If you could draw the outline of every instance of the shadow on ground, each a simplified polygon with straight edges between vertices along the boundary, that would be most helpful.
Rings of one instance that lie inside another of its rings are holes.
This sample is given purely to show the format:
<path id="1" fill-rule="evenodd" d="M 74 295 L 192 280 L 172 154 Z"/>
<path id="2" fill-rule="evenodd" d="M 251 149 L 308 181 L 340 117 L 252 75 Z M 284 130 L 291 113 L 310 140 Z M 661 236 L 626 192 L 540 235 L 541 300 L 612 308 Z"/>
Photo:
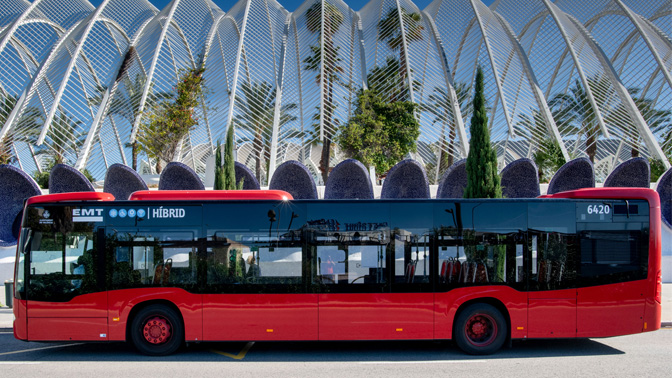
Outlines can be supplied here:
<path id="1" fill-rule="evenodd" d="M 201 361 L 272 362 L 276 361 L 291 362 L 317 362 L 321 361 L 346 362 L 399 362 L 403 361 L 424 362 L 454 360 L 503 359 L 536 358 L 568 356 L 595 356 L 624 354 L 624 352 L 594 340 L 587 339 L 573 340 L 538 340 L 513 342 L 513 348 L 504 348 L 494 355 L 486 356 L 471 356 L 463 353 L 450 341 L 418 341 L 350 342 L 259 342 L 255 343 L 235 342 L 206 343 L 194 344 L 184 347 L 176 354 L 164 357 L 150 357 L 138 354 L 129 344 L 121 343 L 27 343 L 14 340 L 10 335 L 0 335 L 0 361 L 142 361 Z"/>

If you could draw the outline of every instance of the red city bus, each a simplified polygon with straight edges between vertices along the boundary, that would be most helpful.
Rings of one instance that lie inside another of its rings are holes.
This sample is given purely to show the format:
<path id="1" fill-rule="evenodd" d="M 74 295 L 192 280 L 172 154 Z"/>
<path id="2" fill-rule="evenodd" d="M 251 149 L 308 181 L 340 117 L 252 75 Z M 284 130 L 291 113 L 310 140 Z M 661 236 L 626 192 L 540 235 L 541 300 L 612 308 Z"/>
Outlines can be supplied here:
<path id="1" fill-rule="evenodd" d="M 637 188 L 579 189 L 534 199 L 329 200 L 293 200 L 288 193 L 276 191 L 147 191 L 134 194 L 128 201 L 117 201 L 106 193 L 69 193 L 33 197 L 26 202 L 17 251 L 15 279 L 14 333 L 17 339 L 32 341 L 129 341 L 143 354 L 163 355 L 175 352 L 182 344 L 206 341 L 365 340 L 452 340 L 468 354 L 493 354 L 507 341 L 524 339 L 606 337 L 658 330 L 661 322 L 661 259 L 660 202 L 656 191 Z"/>

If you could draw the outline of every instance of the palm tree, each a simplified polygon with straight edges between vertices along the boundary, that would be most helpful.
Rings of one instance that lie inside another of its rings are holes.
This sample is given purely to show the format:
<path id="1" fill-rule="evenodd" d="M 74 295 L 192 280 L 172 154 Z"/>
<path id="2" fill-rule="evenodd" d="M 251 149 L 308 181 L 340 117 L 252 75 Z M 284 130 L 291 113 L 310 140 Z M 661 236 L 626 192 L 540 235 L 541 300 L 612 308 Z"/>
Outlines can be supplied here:
<path id="1" fill-rule="evenodd" d="M 123 90 L 120 88 L 114 93 L 109 105 L 106 117 L 119 116 L 125 119 L 131 125 L 133 125 L 137 117 L 142 116 L 139 112 L 142 95 L 146 82 L 146 78 L 143 74 L 137 73 L 134 80 L 130 79 L 128 75 L 119 74 L 118 79 L 123 81 L 119 86 L 123 86 Z M 138 145 L 137 140 L 131 143 L 127 143 L 125 147 L 130 147 L 132 156 L 131 165 L 134 170 L 137 170 Z M 98 88 L 100 95 L 89 99 L 90 105 L 100 105 L 106 88 L 100 87 Z M 167 92 L 160 92 L 153 95 L 153 99 L 158 103 L 173 96 Z M 150 92 L 153 82 L 150 86 Z"/>
<path id="2" fill-rule="evenodd" d="M 383 97 L 386 101 L 391 102 L 399 101 L 404 98 L 404 96 L 407 86 L 407 84 L 404 79 L 400 74 L 400 64 L 398 59 L 394 57 L 387 57 L 385 66 L 374 66 L 367 75 L 367 81 L 369 90 L 373 91 Z"/>
<path id="3" fill-rule="evenodd" d="M 329 172 L 329 165 L 333 132 L 337 128 L 333 118 L 337 104 L 333 100 L 333 92 L 335 84 L 345 85 L 339 79 L 338 74 L 343 72 L 343 68 L 339 66 L 341 59 L 338 54 L 340 46 L 335 46 L 333 38 L 344 21 L 344 16 L 338 8 L 332 4 L 325 4 L 324 13 L 322 7 L 323 1 L 318 1 L 305 12 L 307 28 L 312 34 L 318 33 L 318 46 L 310 46 L 313 55 L 303 60 L 305 70 L 318 72 L 316 79 L 318 86 L 322 80 L 321 71 L 324 70 L 324 81 L 325 85 L 321 88 L 324 101 L 324 107 L 323 112 L 324 116 L 323 125 L 327 124 L 333 126 L 330 128 L 326 127 L 323 131 L 323 145 L 319 168 L 322 173 L 322 180 L 326 183 Z M 324 28 L 323 23 L 323 12 L 324 14 Z M 324 29 L 324 35 L 321 34 Z M 324 46 L 321 45 L 324 40 Z"/>
<path id="4" fill-rule="evenodd" d="M 35 154 L 45 154 L 49 156 L 52 164 L 66 164 L 65 156 L 69 152 L 75 153 L 75 157 L 80 152 L 80 148 L 85 141 L 86 135 L 77 133 L 76 129 L 81 126 L 81 121 L 75 120 L 65 112 L 61 111 L 53 120 L 41 149 Z"/>
<path id="5" fill-rule="evenodd" d="M 545 182 L 549 178 L 566 162 L 559 143 L 550 134 L 542 113 L 535 109 L 530 109 L 531 116 L 527 114 L 520 114 L 519 119 L 513 127 L 517 135 L 524 136 L 530 144 L 530 149 L 533 149 L 533 143 L 536 139 L 536 149 L 532 154 L 532 159 L 537 166 L 539 182 Z M 576 133 L 575 129 L 572 133 Z M 567 127 L 564 132 L 567 132 Z"/>
<path id="6" fill-rule="evenodd" d="M 253 150 L 257 152 L 255 172 L 257 178 L 260 183 L 263 182 L 262 177 L 262 159 L 265 166 L 270 162 L 270 146 L 274 120 L 276 93 L 275 87 L 266 81 L 252 83 L 244 82 L 241 89 L 243 96 L 236 96 L 235 102 L 240 106 L 241 113 L 235 116 L 233 125 L 246 131 L 252 135 Z M 297 104 L 291 103 L 289 104 L 283 104 L 280 109 L 279 128 L 297 119 L 288 112 L 297 108 Z"/>
<path id="7" fill-rule="evenodd" d="M 427 102 L 421 105 L 421 110 L 426 111 L 433 116 L 432 124 L 442 124 L 439 146 L 439 166 L 438 177 L 440 177 L 446 169 L 452 165 L 456 154 L 455 141 L 457 133 L 456 126 L 454 119 L 455 115 L 452 110 L 450 94 L 446 87 L 439 86 L 434 88 L 433 93 L 428 97 Z M 462 117 L 469 117 L 473 106 L 469 98 L 469 94 L 470 86 L 466 83 L 457 82 L 454 87 L 462 115 Z M 448 141 L 446 141 L 445 134 L 445 130 L 446 124 L 448 127 Z M 447 122 L 452 119 L 454 122 Z"/>
<path id="8" fill-rule="evenodd" d="M 663 133 L 663 141 L 661 142 L 661 146 L 665 146 L 670 145 L 672 148 L 672 110 L 665 110 L 656 108 L 653 100 L 641 96 L 637 96 L 640 92 L 639 88 L 630 88 L 628 90 L 632 97 L 639 111 L 647 123 L 652 132 L 657 133 Z M 639 148 L 633 147 L 631 151 L 631 157 L 639 157 Z M 637 146 L 638 142 L 632 145 Z"/>
<path id="9" fill-rule="evenodd" d="M 399 60 L 398 73 L 402 81 L 405 82 L 407 74 L 407 46 L 403 43 L 405 38 L 407 44 L 423 40 L 422 32 L 425 28 L 422 24 L 422 16 L 417 12 L 410 13 L 403 7 L 399 10 L 395 7 L 390 9 L 386 16 L 378 23 L 379 34 L 378 39 L 387 43 L 388 47 L 394 51 L 399 51 Z M 403 31 L 399 15 L 399 11 L 401 14 L 401 18 L 405 27 Z"/>
<path id="10" fill-rule="evenodd" d="M 584 135 L 586 139 L 586 153 L 593 164 L 597 150 L 597 138 L 600 132 L 601 132 L 596 111 L 592 105 L 589 99 L 586 91 L 577 78 L 574 84 L 567 93 L 563 93 L 553 96 L 549 102 L 549 106 L 552 110 L 557 124 L 561 125 L 561 130 L 563 135 L 570 135 L 566 126 L 574 125 L 579 127 L 573 127 L 569 130 L 578 132 Z M 604 77 L 593 77 L 587 79 L 597 105 L 603 114 L 608 114 L 610 109 L 614 107 L 610 103 L 611 96 L 609 96 L 603 88 L 609 88 L 608 79 Z"/>
<path id="11" fill-rule="evenodd" d="M 21 137 L 20 139 L 28 143 L 35 143 L 40 133 L 40 122 L 38 121 L 41 117 L 41 113 L 37 108 L 30 106 L 25 109 L 21 118 Z M 12 155 L 11 148 L 14 141 L 19 138 L 15 137 L 16 129 L 9 131 L 0 143 L 0 164 L 7 164 L 12 163 L 16 157 Z M 18 97 L 8 94 L 0 93 L 0 128 L 2 128 L 13 110 L 18 101 Z"/>
<path id="12" fill-rule="evenodd" d="M 17 97 L 2 93 L 2 97 L 0 100 L 0 128 L 4 125 L 6 121 L 13 109 L 17 101 Z M 11 145 L 13 140 L 12 135 L 7 135 L 0 143 L 0 164 L 9 164 L 13 162 L 15 158 L 12 154 L 11 149 Z"/>

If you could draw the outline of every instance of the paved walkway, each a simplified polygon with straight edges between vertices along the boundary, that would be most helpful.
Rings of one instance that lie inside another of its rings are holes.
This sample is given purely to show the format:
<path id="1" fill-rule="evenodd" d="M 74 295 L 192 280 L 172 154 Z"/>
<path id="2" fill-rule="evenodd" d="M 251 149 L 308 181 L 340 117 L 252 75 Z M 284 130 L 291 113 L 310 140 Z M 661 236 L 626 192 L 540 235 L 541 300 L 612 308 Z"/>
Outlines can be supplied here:
<path id="1" fill-rule="evenodd" d="M 663 326 L 672 327 L 672 283 L 663 284 L 663 297 L 662 320 Z M 10 331 L 13 326 L 13 314 L 12 309 L 5 307 L 0 307 L 0 331 L 5 332 Z"/>

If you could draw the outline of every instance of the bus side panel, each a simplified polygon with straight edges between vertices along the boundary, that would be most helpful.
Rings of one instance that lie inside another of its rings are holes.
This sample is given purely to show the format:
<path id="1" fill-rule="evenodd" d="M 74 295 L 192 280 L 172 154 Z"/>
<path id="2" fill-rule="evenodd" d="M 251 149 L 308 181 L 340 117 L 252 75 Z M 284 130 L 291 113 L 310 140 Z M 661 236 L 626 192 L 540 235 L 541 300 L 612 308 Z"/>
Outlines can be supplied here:
<path id="1" fill-rule="evenodd" d="M 561 289 L 563 290 L 531 291 L 528 294 L 528 338 L 572 338 L 576 337 L 577 325 L 577 293 L 576 289 Z"/>
<path id="2" fill-rule="evenodd" d="M 606 337 L 638 333 L 643 330 L 643 319 L 645 308 L 645 298 L 649 284 L 648 279 L 629 282 L 582 288 L 577 289 L 577 337 Z"/>
<path id="3" fill-rule="evenodd" d="M 103 341 L 107 340 L 108 329 L 107 324 L 107 292 L 99 292 L 90 294 L 80 295 L 67 302 L 55 302 L 27 301 L 27 319 L 28 339 L 32 341 L 53 341 L 62 340 L 85 341 Z"/>
<path id="4" fill-rule="evenodd" d="M 527 337 L 528 320 L 527 317 L 527 293 L 518 291 L 512 288 L 504 286 L 477 286 L 475 287 L 467 287 L 456 289 L 443 293 L 436 293 L 435 310 L 436 315 L 435 319 L 435 339 L 452 339 L 452 335 L 453 323 L 458 310 L 461 305 L 472 300 L 486 300 L 494 299 L 504 304 L 509 314 L 510 319 L 511 339 L 521 339 Z"/>
<path id="5" fill-rule="evenodd" d="M 50 341 L 107 341 L 107 318 L 80 318 L 72 317 L 70 318 L 29 318 L 28 333 L 29 340 Z"/>
<path id="6" fill-rule="evenodd" d="M 208 341 L 263 340 L 269 341 L 276 340 L 317 340 L 318 317 L 317 304 L 317 294 L 206 294 L 203 298 L 204 308 L 203 316 L 204 322 L 204 340 Z"/>
<path id="7" fill-rule="evenodd" d="M 433 339 L 433 309 L 434 293 L 409 293 L 339 294 L 319 294 L 319 340 L 383 340 L 406 339 Z"/>
<path id="8" fill-rule="evenodd" d="M 47 302 L 28 300 L 28 319 L 35 318 L 71 318 L 75 317 L 82 318 L 107 318 L 107 292 L 98 292 L 96 293 L 86 294 L 77 296 L 67 302 Z"/>
<path id="9" fill-rule="evenodd" d="M 643 331 L 651 331 L 660 329 L 662 318 L 662 304 L 655 299 L 657 290 L 662 290 L 662 257 L 661 253 L 662 247 L 662 228 L 661 213 L 661 207 L 654 204 L 650 208 L 650 227 L 649 252 L 648 281 L 646 295 Z"/>
<path id="10" fill-rule="evenodd" d="M 27 340 L 28 335 L 27 332 L 27 326 L 26 309 L 27 301 L 14 298 L 13 307 L 13 312 L 15 319 L 13 323 L 14 335 L 16 339 L 23 340 Z"/>
<path id="11" fill-rule="evenodd" d="M 109 292 L 109 339 L 112 341 L 122 341 L 126 340 L 126 328 L 130 313 L 134 306 L 142 304 L 149 301 L 165 301 L 170 302 L 178 308 L 184 321 L 186 341 L 199 341 L 203 340 L 202 313 L 202 295 L 190 293 L 182 289 L 174 288 L 162 288 L 153 287 L 145 288 L 114 290 Z"/>

